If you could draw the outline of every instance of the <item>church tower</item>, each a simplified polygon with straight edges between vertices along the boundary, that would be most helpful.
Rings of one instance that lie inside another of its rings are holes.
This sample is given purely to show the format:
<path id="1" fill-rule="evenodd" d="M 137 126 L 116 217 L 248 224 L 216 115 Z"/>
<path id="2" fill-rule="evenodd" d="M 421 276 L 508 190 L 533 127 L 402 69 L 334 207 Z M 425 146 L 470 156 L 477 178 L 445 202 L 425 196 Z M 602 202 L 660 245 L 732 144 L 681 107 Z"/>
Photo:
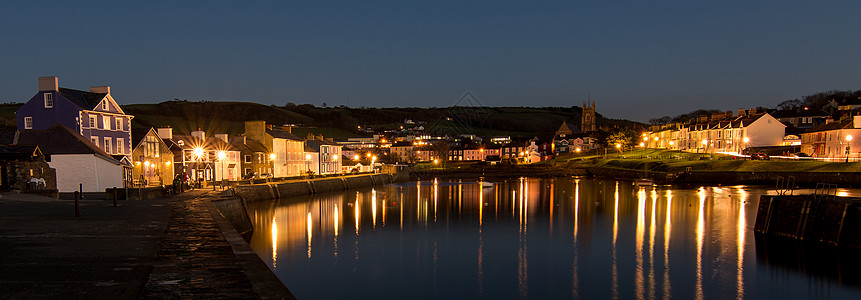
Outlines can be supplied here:
<path id="1" fill-rule="evenodd" d="M 584 101 L 582 109 L 582 115 L 581 124 L 580 128 L 581 132 L 591 132 L 597 130 L 596 121 L 595 103 L 596 102 L 592 101 L 591 106 L 587 106 L 587 102 Z"/>

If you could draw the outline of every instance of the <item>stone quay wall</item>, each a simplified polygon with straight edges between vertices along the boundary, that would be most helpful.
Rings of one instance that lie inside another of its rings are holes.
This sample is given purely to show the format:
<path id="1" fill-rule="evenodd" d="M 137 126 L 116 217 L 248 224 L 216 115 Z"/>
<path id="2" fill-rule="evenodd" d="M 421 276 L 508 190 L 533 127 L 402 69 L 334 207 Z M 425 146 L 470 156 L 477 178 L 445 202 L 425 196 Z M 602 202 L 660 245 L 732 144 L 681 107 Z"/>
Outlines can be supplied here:
<path id="1" fill-rule="evenodd" d="M 409 177 L 404 173 L 396 174 L 367 174 L 350 176 L 334 177 L 330 177 L 274 183 L 238 185 L 233 187 L 234 195 L 238 196 L 245 201 L 256 201 L 328 192 L 341 191 L 354 188 L 382 185 L 394 182 L 406 181 Z"/>
<path id="2" fill-rule="evenodd" d="M 754 230 L 759 233 L 775 236 L 780 236 L 795 239 L 813 241 L 833 245 L 861 249 L 861 198 L 839 197 L 831 195 L 800 195 L 796 196 L 780 195 L 764 195 L 760 198 Z"/>

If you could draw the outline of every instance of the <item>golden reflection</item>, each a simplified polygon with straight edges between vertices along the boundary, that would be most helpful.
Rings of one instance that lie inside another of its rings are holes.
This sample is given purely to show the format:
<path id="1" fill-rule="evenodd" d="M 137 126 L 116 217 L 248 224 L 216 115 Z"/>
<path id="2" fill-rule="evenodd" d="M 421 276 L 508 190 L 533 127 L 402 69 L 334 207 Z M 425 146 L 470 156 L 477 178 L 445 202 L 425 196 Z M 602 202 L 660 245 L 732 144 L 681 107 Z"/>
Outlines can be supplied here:
<path id="1" fill-rule="evenodd" d="M 526 218 L 528 198 L 526 195 L 527 189 L 527 185 L 523 177 L 521 178 L 520 187 L 520 225 L 518 255 L 517 259 L 518 265 L 518 270 L 517 274 L 518 282 L 518 289 L 521 298 L 528 298 L 528 261 L 526 235 Z"/>
<path id="2" fill-rule="evenodd" d="M 551 236 L 553 232 L 553 224 L 554 202 L 554 182 L 551 178 L 551 182 L 549 186 L 549 201 L 550 205 L 549 210 L 549 229 Z"/>
<path id="3" fill-rule="evenodd" d="M 360 212 L 359 203 L 358 199 L 357 199 L 354 204 L 354 210 L 355 228 L 355 232 L 358 237 L 359 230 L 360 216 Z"/>
<path id="4" fill-rule="evenodd" d="M 308 212 L 307 217 L 307 256 L 310 260 L 311 256 L 311 251 L 312 231 L 312 217 L 311 212 Z"/>
<path id="5" fill-rule="evenodd" d="M 339 231 L 338 233 L 339 228 L 339 224 L 338 205 L 335 205 L 335 208 L 333 213 L 334 217 L 334 234 L 335 238 L 337 238 Z"/>
<path id="6" fill-rule="evenodd" d="M 697 254 L 696 290 L 695 299 L 703 299 L 703 282 L 702 265 L 704 230 L 704 208 L 706 200 L 706 196 L 705 189 L 701 187 L 698 192 L 699 200 L 699 205 L 697 227 L 696 232 Z"/>
<path id="7" fill-rule="evenodd" d="M 483 194 L 483 187 L 480 182 L 478 189 L 479 191 L 479 199 L 478 203 L 479 209 L 479 233 L 481 233 L 481 227 L 483 223 L 483 209 L 484 205 Z"/>
<path id="8" fill-rule="evenodd" d="M 437 214 L 438 194 L 438 183 L 436 177 L 434 180 L 433 190 L 434 188 L 434 204 L 433 208 L 434 212 L 434 223 L 438 222 L 437 221 Z"/>
<path id="9" fill-rule="evenodd" d="M 574 205 L 574 216 L 573 237 L 573 241 L 574 255 L 572 265 L 572 297 L 576 299 L 576 298 L 580 298 L 579 291 L 578 264 L 579 252 L 577 247 L 577 243 L 579 207 L 579 186 L 580 180 L 575 178 Z"/>
<path id="10" fill-rule="evenodd" d="M 635 233 L 635 259 L 636 263 L 635 268 L 635 294 L 638 299 L 643 299 L 645 294 L 644 289 L 644 273 L 643 266 L 644 262 L 643 253 L 645 230 L 645 218 L 646 196 L 645 188 L 640 186 L 637 196 L 637 208 L 637 217 Z"/>
<path id="11" fill-rule="evenodd" d="M 277 253 L 278 233 L 277 224 L 274 216 L 273 215 L 271 228 L 272 242 L 272 261 L 273 269 L 277 269 Z"/>
<path id="12" fill-rule="evenodd" d="M 385 227 L 386 219 L 386 212 L 387 210 L 386 201 L 384 198 L 381 203 L 382 209 L 382 223 L 383 227 Z"/>
<path id="13" fill-rule="evenodd" d="M 612 257 L 611 273 L 612 277 L 611 288 L 612 295 L 611 299 L 618 299 L 619 297 L 618 276 L 617 253 L 616 245 L 618 234 L 618 222 L 619 196 L 619 182 L 617 181 L 615 185 L 614 199 L 613 236 L 611 253 Z"/>
<path id="14" fill-rule="evenodd" d="M 339 223 L 339 208 L 340 208 L 338 204 L 335 204 L 334 207 L 333 217 L 334 221 L 334 228 L 333 249 L 333 254 L 336 259 L 337 259 L 339 254 L 338 251 L 338 245 Z"/>
<path id="15" fill-rule="evenodd" d="M 376 190 L 372 188 L 371 195 L 371 199 L 372 219 L 372 228 L 374 228 L 375 230 L 376 220 L 377 211 L 376 198 Z"/>
<path id="16" fill-rule="evenodd" d="M 649 298 L 654 300 L 655 296 L 655 287 L 656 285 L 655 280 L 654 257 L 655 240 L 656 230 L 656 212 L 657 192 L 656 188 L 653 187 L 651 194 L 651 214 L 649 246 L 649 274 L 648 278 L 649 284 Z"/>
<path id="17" fill-rule="evenodd" d="M 672 191 L 667 189 L 667 199 L 665 220 L 664 229 L 664 274 L 663 289 L 665 297 L 669 297 L 667 296 L 670 295 L 671 288 L 669 276 L 668 253 L 669 246 L 670 242 L 671 232 L 671 213 Z"/>
<path id="18" fill-rule="evenodd" d="M 744 299 L 744 278 L 743 274 L 744 268 L 743 268 L 745 244 L 746 219 L 745 204 L 748 198 L 748 193 L 744 190 L 740 189 L 740 198 L 738 203 L 739 207 L 738 220 L 737 224 L 738 228 L 737 241 L 737 299 Z"/>

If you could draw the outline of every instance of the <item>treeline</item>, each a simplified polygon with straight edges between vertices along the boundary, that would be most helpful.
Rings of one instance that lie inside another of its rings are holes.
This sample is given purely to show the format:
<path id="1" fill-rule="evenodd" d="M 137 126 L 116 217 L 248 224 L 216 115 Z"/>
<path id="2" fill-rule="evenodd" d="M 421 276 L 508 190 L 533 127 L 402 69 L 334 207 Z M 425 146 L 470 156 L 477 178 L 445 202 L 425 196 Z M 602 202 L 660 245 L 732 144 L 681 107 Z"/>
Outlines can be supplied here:
<path id="1" fill-rule="evenodd" d="M 834 101 L 838 105 L 842 105 L 861 100 L 861 90 L 849 91 L 843 91 L 833 90 L 809 95 L 799 98 L 787 100 L 779 103 L 774 109 L 781 110 L 788 110 L 806 108 L 813 110 L 820 110 Z M 699 116 L 722 112 L 721 110 L 713 109 L 701 109 L 675 116 L 666 116 L 650 119 L 648 124 L 655 125 L 662 125 L 674 123 L 684 123 L 695 119 Z M 758 110 L 767 108 L 757 107 Z"/>

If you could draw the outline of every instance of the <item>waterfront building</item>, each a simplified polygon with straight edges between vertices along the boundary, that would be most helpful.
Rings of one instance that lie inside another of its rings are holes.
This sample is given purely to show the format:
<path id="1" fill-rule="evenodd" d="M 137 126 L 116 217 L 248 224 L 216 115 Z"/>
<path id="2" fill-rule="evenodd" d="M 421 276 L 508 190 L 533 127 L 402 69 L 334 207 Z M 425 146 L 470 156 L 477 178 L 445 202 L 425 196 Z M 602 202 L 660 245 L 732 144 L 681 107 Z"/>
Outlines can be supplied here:
<path id="1" fill-rule="evenodd" d="M 860 137 L 861 139 L 861 116 L 855 116 L 851 118 L 846 118 L 840 121 L 822 124 L 808 131 L 801 134 L 801 151 L 816 158 L 824 158 L 840 160 L 847 159 L 857 160 L 861 149 L 857 144 Z"/>
<path id="2" fill-rule="evenodd" d="M 255 140 L 261 143 L 269 152 L 273 159 L 273 171 L 271 174 L 275 177 L 299 176 L 305 172 L 305 165 L 304 150 L 305 146 L 304 139 L 292 134 L 292 127 L 288 126 L 276 127 L 271 125 L 267 125 L 264 121 L 247 121 L 245 124 L 245 136 L 249 139 Z"/>
<path id="3" fill-rule="evenodd" d="M 131 155 L 131 120 L 133 116 L 126 114 L 112 97 L 108 86 L 91 87 L 89 91 L 83 91 L 58 87 L 58 80 L 56 76 L 38 78 L 38 92 L 28 101 L 16 111 L 16 117 L 18 130 L 45 130 L 57 124 L 67 127 L 110 155 Z"/>
<path id="4" fill-rule="evenodd" d="M 517 159 L 521 158 L 525 156 L 524 152 L 525 148 L 522 144 L 516 143 L 508 143 L 501 146 L 500 151 L 501 158 L 506 159 Z"/>
<path id="5" fill-rule="evenodd" d="M 643 133 L 642 147 L 661 148 L 702 153 L 741 153 L 749 147 L 766 147 L 783 145 L 787 126 L 769 114 L 752 110 L 741 110 L 739 115 L 733 116 L 732 111 L 701 116 L 687 124 L 673 124 L 660 127 L 653 131 Z"/>
<path id="6" fill-rule="evenodd" d="M 317 174 L 337 174 L 341 172 L 342 156 L 342 146 L 330 139 L 324 139 L 322 135 L 315 136 L 310 133 L 306 141 L 306 145 L 313 150 L 306 153 L 317 156 L 315 160 L 317 165 L 315 169 Z"/>
<path id="7" fill-rule="evenodd" d="M 240 152 L 241 159 L 240 162 L 241 173 L 244 178 L 251 178 L 260 177 L 264 174 L 272 174 L 273 166 L 273 162 L 275 159 L 275 155 L 270 153 L 268 149 L 263 144 L 258 141 L 250 139 L 244 135 L 233 138 L 230 143 L 232 147 Z"/>
<path id="8" fill-rule="evenodd" d="M 132 141 L 133 149 L 131 154 L 133 165 L 133 186 L 154 186 L 171 184 L 174 177 L 174 156 L 169 147 L 159 135 L 155 128 L 137 128 L 132 130 Z"/>
<path id="9" fill-rule="evenodd" d="M 240 180 L 239 171 L 240 151 L 233 148 L 228 142 L 228 134 L 216 134 L 215 138 L 206 136 L 205 131 L 192 131 L 190 135 L 173 135 L 173 139 L 180 151 L 174 152 L 175 170 L 176 174 L 181 174 L 191 182 L 205 182 L 226 180 Z"/>
<path id="10" fill-rule="evenodd" d="M 38 145 L 46 157 L 49 166 L 56 170 L 56 178 L 57 188 L 60 193 L 71 193 L 80 189 L 84 192 L 103 192 L 107 189 L 117 187 L 117 188 L 132 187 L 132 164 L 127 155 L 112 156 L 86 139 L 76 131 L 60 124 L 56 124 L 46 129 L 21 130 L 13 143 L 20 145 Z"/>
<path id="11" fill-rule="evenodd" d="M 413 143 L 406 141 L 400 141 L 391 144 L 390 151 L 391 155 L 393 155 L 398 162 L 415 162 L 416 158 L 413 149 Z"/>

